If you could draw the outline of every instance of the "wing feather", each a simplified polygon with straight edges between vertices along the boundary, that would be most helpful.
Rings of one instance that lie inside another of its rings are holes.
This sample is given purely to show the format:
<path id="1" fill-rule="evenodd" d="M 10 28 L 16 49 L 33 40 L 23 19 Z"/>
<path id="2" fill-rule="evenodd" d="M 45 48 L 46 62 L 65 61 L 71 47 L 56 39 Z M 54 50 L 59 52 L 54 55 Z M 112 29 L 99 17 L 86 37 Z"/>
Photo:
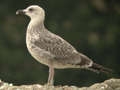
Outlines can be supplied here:
<path id="1" fill-rule="evenodd" d="M 78 53 L 76 49 L 70 44 L 66 41 L 57 35 L 54 34 L 48 31 L 40 34 L 39 33 L 39 37 L 38 39 L 34 41 L 34 45 L 41 49 L 42 49 L 48 52 L 52 55 L 55 56 L 54 59 L 59 61 L 60 62 L 64 62 L 68 64 L 79 65 L 86 65 L 84 64 L 88 65 L 90 63 L 90 59 L 86 57 L 82 54 Z"/>

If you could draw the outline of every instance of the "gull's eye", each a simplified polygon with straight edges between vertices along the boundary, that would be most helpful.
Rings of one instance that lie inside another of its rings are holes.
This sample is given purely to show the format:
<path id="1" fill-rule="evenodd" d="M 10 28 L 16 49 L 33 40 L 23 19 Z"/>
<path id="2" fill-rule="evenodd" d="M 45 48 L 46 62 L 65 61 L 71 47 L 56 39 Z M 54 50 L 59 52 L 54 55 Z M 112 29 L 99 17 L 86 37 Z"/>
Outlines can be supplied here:
<path id="1" fill-rule="evenodd" d="M 35 9 L 32 8 L 30 8 L 29 11 L 31 12 Z"/>

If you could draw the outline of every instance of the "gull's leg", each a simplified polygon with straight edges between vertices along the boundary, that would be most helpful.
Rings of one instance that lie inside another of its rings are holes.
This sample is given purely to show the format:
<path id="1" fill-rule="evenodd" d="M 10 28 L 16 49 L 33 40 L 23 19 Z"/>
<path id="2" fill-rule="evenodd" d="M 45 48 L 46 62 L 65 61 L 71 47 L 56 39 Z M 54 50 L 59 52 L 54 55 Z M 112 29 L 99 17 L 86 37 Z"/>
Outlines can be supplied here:
<path id="1" fill-rule="evenodd" d="M 54 68 L 51 66 L 49 66 L 49 74 L 48 81 L 48 85 L 53 85 L 54 83 Z"/>

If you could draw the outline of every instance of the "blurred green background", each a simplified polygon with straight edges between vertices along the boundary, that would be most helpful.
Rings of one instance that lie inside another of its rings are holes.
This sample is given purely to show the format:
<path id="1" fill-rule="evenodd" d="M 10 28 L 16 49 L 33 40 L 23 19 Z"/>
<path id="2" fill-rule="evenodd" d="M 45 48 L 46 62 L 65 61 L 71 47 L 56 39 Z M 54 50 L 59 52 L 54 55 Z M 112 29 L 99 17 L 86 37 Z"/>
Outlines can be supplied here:
<path id="1" fill-rule="evenodd" d="M 15 14 L 16 10 L 20 9 L 24 9 L 30 5 L 35 4 L 39 5 L 44 8 L 46 12 L 46 16 L 45 25 L 50 31 L 59 35 L 72 44 L 78 51 L 83 53 L 85 54 L 92 59 L 97 63 L 109 68 L 110 68 L 117 72 L 118 74 L 114 76 L 103 74 L 104 73 L 97 74 L 90 71 L 82 70 L 78 69 L 74 69 L 56 70 L 55 77 L 55 85 L 65 85 L 88 86 L 97 82 L 101 82 L 112 77 L 117 78 L 115 77 L 119 77 L 120 73 L 120 17 L 120 0 L 0 0 L 0 78 L 6 82 L 10 82 L 17 85 L 26 84 L 33 84 L 38 83 L 43 84 L 47 82 L 48 72 L 48 67 L 45 66 L 41 64 L 32 58 L 30 54 L 28 53 L 25 42 L 25 37 L 26 29 L 30 19 L 28 17 L 24 16 L 16 16 Z"/>

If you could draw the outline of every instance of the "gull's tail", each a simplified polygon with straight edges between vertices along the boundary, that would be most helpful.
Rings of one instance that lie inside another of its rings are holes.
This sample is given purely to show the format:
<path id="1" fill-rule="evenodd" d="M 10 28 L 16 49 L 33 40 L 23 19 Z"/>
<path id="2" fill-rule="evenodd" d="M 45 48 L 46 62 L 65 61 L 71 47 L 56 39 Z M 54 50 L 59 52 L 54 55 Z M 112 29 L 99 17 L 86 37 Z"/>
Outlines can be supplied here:
<path id="1" fill-rule="evenodd" d="M 90 68 L 89 66 L 89 70 L 91 70 L 98 73 L 101 72 L 109 74 L 107 73 L 113 73 L 113 71 L 111 69 L 103 67 L 103 66 L 95 63 L 94 62 Z"/>

